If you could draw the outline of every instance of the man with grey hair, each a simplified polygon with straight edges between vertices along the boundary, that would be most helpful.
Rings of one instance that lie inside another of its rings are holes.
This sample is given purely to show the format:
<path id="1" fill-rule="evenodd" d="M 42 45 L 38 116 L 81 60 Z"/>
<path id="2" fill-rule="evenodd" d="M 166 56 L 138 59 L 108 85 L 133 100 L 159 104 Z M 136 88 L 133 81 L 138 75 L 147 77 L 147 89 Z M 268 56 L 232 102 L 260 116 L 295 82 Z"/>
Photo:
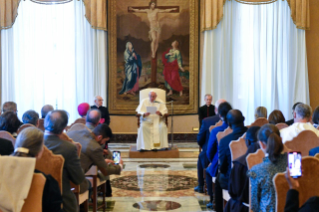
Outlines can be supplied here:
<path id="1" fill-rule="evenodd" d="M 107 107 L 101 106 L 103 105 L 103 101 L 104 101 L 102 97 L 100 96 L 96 96 L 94 101 L 95 105 L 91 106 L 91 109 L 98 109 L 100 111 L 101 115 L 100 123 L 106 123 L 108 126 L 110 123 L 110 117 L 109 112 Z"/>
<path id="2" fill-rule="evenodd" d="M 5 102 L 2 107 L 2 112 L 4 113 L 8 111 L 14 111 L 12 112 L 17 113 L 17 105 L 16 103 L 12 101 L 7 101 L 9 102 Z"/>
<path id="3" fill-rule="evenodd" d="M 38 127 L 39 114 L 35 111 L 33 110 L 29 110 L 27 111 L 23 114 L 22 119 L 23 124 L 31 124 L 37 127 Z"/>
<path id="4" fill-rule="evenodd" d="M 45 118 L 44 123 L 45 132 L 44 139 L 44 145 L 55 154 L 62 155 L 65 160 L 63 168 L 62 180 L 62 184 L 63 192 L 62 190 L 63 206 L 63 211 L 68 212 L 75 212 L 79 211 L 77 201 L 71 189 L 70 181 L 76 185 L 80 185 L 85 179 L 84 173 L 81 167 L 80 160 L 77 153 L 77 149 L 75 145 L 68 141 L 60 139 L 61 134 L 62 134 L 64 129 L 67 125 L 68 121 L 68 115 L 66 111 L 60 110 L 54 110 L 49 112 Z"/>
<path id="5" fill-rule="evenodd" d="M 89 129 L 93 131 L 94 128 L 98 125 L 99 125 L 101 118 L 101 114 L 99 110 L 97 109 L 92 109 L 87 112 L 86 121 L 86 125 Z"/>
<path id="6" fill-rule="evenodd" d="M 199 121 L 200 127 L 202 124 L 202 120 L 208 117 L 215 116 L 216 114 L 215 110 L 217 110 L 214 105 L 211 104 L 213 99 L 213 98 L 211 94 L 206 94 L 204 98 L 205 102 L 205 105 L 199 108 L 198 113 L 199 117 Z"/>
<path id="7" fill-rule="evenodd" d="M 137 143 L 137 150 L 143 151 L 144 150 L 155 150 L 163 148 L 168 148 L 168 138 L 167 127 L 165 123 L 164 116 L 168 112 L 166 104 L 157 99 L 157 94 L 153 91 L 149 91 L 149 98 L 143 99 L 136 110 L 139 115 L 141 115 L 140 120 L 140 126 L 138 130 Z"/>
<path id="8" fill-rule="evenodd" d="M 290 126 L 279 131 L 282 139 L 283 144 L 284 143 L 291 140 L 295 137 L 301 132 L 305 130 L 308 130 L 313 131 L 319 138 L 319 131 L 310 123 L 311 115 L 312 111 L 310 106 L 306 104 L 300 103 L 296 106 L 296 107 L 293 113 L 294 122 L 295 123 Z"/>
<path id="9" fill-rule="evenodd" d="M 48 104 L 46 105 L 44 105 L 41 110 L 41 116 L 43 120 L 49 112 L 54 110 L 53 106 Z"/>

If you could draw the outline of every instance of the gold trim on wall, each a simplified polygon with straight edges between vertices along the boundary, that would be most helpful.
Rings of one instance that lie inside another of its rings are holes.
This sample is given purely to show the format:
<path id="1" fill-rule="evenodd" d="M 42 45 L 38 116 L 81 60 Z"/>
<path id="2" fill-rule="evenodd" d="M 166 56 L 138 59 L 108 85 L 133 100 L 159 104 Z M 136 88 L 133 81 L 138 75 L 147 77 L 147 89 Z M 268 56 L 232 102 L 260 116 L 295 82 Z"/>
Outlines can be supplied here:
<path id="1" fill-rule="evenodd" d="M 189 0 L 190 16 L 190 32 L 189 56 L 190 60 L 189 61 L 189 103 L 188 105 L 174 105 L 174 114 L 198 114 L 198 92 L 199 60 L 199 48 L 199 4 L 198 0 Z M 117 91 L 116 81 L 117 61 L 117 0 L 108 0 L 108 50 L 109 54 L 108 89 L 108 107 L 110 114 L 117 115 L 131 115 L 136 114 L 136 109 L 138 105 L 128 104 L 119 104 L 116 97 Z M 170 114 L 170 105 L 167 106 L 169 112 Z"/>

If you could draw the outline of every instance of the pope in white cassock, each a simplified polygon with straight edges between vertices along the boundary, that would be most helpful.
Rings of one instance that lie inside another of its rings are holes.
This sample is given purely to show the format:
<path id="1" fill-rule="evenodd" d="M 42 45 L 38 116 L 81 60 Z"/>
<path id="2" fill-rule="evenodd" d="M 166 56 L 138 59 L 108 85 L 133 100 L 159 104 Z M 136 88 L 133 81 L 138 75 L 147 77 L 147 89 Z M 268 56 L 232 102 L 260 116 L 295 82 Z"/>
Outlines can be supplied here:
<path id="1" fill-rule="evenodd" d="M 168 112 L 165 103 L 162 102 L 156 99 L 157 95 L 155 92 L 151 91 L 149 94 L 149 98 L 142 100 L 140 104 L 136 110 L 137 113 L 141 115 L 140 119 L 140 126 L 138 130 L 137 143 L 137 150 L 151 150 L 155 149 L 168 148 L 168 140 L 167 127 L 165 123 L 164 116 Z M 153 115 L 147 110 L 151 107 L 156 107 L 156 111 Z"/>

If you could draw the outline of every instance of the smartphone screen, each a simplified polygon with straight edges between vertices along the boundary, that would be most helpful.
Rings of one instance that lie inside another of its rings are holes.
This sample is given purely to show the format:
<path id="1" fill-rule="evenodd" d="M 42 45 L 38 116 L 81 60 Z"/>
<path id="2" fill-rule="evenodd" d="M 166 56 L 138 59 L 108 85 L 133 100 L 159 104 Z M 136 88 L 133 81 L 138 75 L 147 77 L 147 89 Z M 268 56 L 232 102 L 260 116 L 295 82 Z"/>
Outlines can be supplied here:
<path id="1" fill-rule="evenodd" d="M 121 154 L 120 151 L 113 151 L 113 162 L 114 160 L 115 164 L 119 164 L 121 158 Z"/>
<path id="2" fill-rule="evenodd" d="M 302 159 L 301 152 L 293 151 L 294 152 L 289 152 L 288 157 L 288 164 L 291 178 L 298 178 L 302 176 L 302 168 L 301 163 Z"/>

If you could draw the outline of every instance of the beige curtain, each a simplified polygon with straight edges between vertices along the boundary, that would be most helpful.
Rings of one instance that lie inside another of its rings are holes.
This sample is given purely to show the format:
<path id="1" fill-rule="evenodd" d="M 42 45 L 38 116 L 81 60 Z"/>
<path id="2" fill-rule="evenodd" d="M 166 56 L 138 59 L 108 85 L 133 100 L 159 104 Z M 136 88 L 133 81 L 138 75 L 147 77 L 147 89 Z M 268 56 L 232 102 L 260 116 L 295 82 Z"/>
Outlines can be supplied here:
<path id="1" fill-rule="evenodd" d="M 107 0 L 83 0 L 86 10 L 86 17 L 88 21 L 94 29 L 107 30 Z M 18 13 L 17 14 L 19 4 L 21 0 L 0 0 L 0 30 L 5 29 L 11 28 L 15 21 L 17 17 Z M 37 3 L 47 4 L 58 3 L 67 3 L 73 0 L 30 0 Z"/>
<path id="2" fill-rule="evenodd" d="M 0 0 L 0 30 L 4 29 L 11 28 L 14 23 L 17 16 L 17 9 L 19 4 L 21 0 Z"/>
<path id="3" fill-rule="evenodd" d="M 215 29 L 223 17 L 223 7 L 226 0 L 201 0 L 201 12 L 202 10 L 201 17 L 201 31 L 203 31 Z M 310 29 L 310 17 L 309 0 L 287 0 L 288 3 L 291 9 L 291 16 L 297 28 L 302 29 L 306 29 L 304 30 Z M 236 0 L 237 2 L 254 5 L 259 4 L 273 3 L 278 0 Z"/>
<path id="4" fill-rule="evenodd" d="M 88 21 L 94 29 L 98 29 L 107 31 L 107 0 L 83 0 L 84 4 L 85 4 L 86 14 L 87 15 L 85 15 Z"/>

